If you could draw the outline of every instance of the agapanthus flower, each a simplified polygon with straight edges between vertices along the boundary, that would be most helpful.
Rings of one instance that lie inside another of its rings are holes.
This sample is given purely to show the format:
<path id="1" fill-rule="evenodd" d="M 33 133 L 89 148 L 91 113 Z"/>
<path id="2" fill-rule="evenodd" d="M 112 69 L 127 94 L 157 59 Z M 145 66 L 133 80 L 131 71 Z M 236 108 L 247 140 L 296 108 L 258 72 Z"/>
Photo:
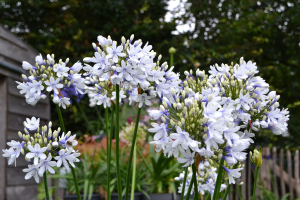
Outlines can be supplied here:
<path id="1" fill-rule="evenodd" d="M 25 95 L 26 102 L 34 106 L 40 99 L 44 99 L 48 96 L 45 94 L 51 93 L 53 102 L 61 107 L 66 108 L 70 103 L 70 96 L 75 96 L 77 95 L 81 96 L 84 94 L 85 84 L 85 80 L 80 73 L 82 66 L 80 62 L 75 63 L 71 68 L 67 67 L 69 60 L 68 58 L 65 62 L 59 59 L 59 63 L 55 63 L 54 56 L 47 55 L 47 60 L 44 60 L 41 54 L 36 57 L 36 65 L 34 66 L 23 60 L 23 69 L 29 71 L 30 76 L 22 75 L 24 82 L 17 82 L 18 84 L 17 88 L 20 89 L 20 93 Z M 68 91 L 74 89 L 74 92 L 70 95 Z"/>
<path id="2" fill-rule="evenodd" d="M 150 100 L 157 96 L 162 97 L 171 95 L 171 88 L 176 91 L 179 91 L 179 85 L 181 82 L 178 74 L 172 72 L 172 68 L 168 71 L 167 63 L 160 64 L 161 55 L 156 62 L 154 59 L 157 54 L 152 50 L 152 46 L 147 43 L 143 48 L 141 40 L 133 41 L 134 37 L 133 34 L 127 42 L 123 36 L 119 45 L 116 41 L 112 41 L 110 37 L 106 38 L 102 36 L 98 36 L 99 46 L 93 43 L 95 51 L 94 57 L 88 57 L 83 59 L 86 62 L 92 63 L 92 65 L 85 64 L 84 71 L 85 69 L 86 83 L 90 86 L 86 88 L 90 98 L 90 106 L 101 105 L 105 107 L 111 107 L 111 101 L 116 101 L 116 85 L 120 86 L 120 101 L 128 99 L 130 105 L 136 103 L 141 107 L 144 105 L 150 106 Z"/>
<path id="3" fill-rule="evenodd" d="M 54 167 L 59 165 L 61 161 L 64 163 L 63 167 L 69 168 L 69 164 L 73 167 L 75 167 L 74 162 L 79 162 L 78 156 L 80 156 L 80 153 L 74 151 L 73 149 L 78 143 L 75 139 L 76 135 L 71 135 L 70 131 L 66 134 L 59 135 L 61 131 L 61 127 L 53 131 L 52 128 L 52 122 L 49 122 L 48 126 L 44 126 L 40 127 L 39 123 L 40 119 L 38 118 L 32 117 L 32 120 L 28 119 L 24 123 L 24 134 L 19 131 L 18 134 L 22 142 L 17 141 L 13 140 L 10 142 L 6 142 L 10 149 L 4 149 L 2 150 L 4 154 L 2 156 L 7 158 L 9 166 L 14 163 L 16 167 L 16 160 L 19 156 L 21 154 L 25 156 L 25 160 L 29 162 L 28 168 L 22 170 L 27 173 L 25 177 L 26 180 L 34 177 L 37 183 L 39 182 L 39 177 L 42 177 L 44 173 L 48 173 L 54 174 L 55 172 Z M 58 164 L 56 163 L 57 157 L 61 158 Z"/>
<path id="4" fill-rule="evenodd" d="M 171 91 L 171 95 L 165 95 L 159 110 L 152 110 L 149 114 L 155 120 L 161 120 L 161 123 L 153 123 L 153 127 L 148 130 L 155 134 L 153 144 L 157 145 L 156 151 L 163 151 L 168 157 L 173 156 L 177 158 L 179 162 L 187 166 L 193 163 L 192 159 L 200 157 L 205 160 L 211 159 L 211 162 L 220 163 L 220 159 L 224 159 L 227 173 L 230 179 L 230 183 L 235 183 L 234 179 L 238 177 L 237 169 L 233 169 L 234 165 L 238 165 L 247 158 L 247 153 L 244 151 L 254 142 L 255 132 L 262 128 L 269 128 L 274 134 L 285 135 L 287 131 L 287 122 L 289 118 L 289 113 L 287 109 L 280 109 L 278 101 L 279 97 L 274 91 L 269 91 L 269 86 L 261 77 L 255 76 L 258 72 L 255 63 L 249 62 L 245 63 L 241 57 L 240 64 L 231 65 L 231 66 L 224 64 L 211 66 L 210 74 L 206 75 L 204 71 L 197 70 L 194 76 L 192 71 L 185 72 L 186 78 L 183 84 L 179 85 L 180 91 Z M 179 157 L 180 153 L 184 157 Z"/>

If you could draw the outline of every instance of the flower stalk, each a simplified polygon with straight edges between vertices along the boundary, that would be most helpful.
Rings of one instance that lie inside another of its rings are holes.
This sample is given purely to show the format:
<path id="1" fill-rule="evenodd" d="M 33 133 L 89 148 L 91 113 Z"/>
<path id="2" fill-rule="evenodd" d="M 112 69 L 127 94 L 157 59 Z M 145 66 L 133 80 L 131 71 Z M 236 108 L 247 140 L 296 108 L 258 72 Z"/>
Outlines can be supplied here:
<path id="1" fill-rule="evenodd" d="M 254 180 L 253 193 L 252 200 L 255 200 L 256 189 L 257 183 L 258 173 L 260 168 L 262 164 L 262 157 L 261 146 L 258 152 L 255 148 L 254 153 L 250 152 L 250 158 L 252 162 L 256 167 L 254 176 Z"/>
<path id="2" fill-rule="evenodd" d="M 120 91 L 118 83 L 116 86 L 116 126 L 115 130 L 116 148 L 116 159 L 117 177 L 117 181 L 118 195 L 118 199 L 121 200 L 122 198 L 122 188 L 121 183 L 120 166 L 119 148 L 119 99 Z M 112 122 L 113 124 L 113 121 Z"/>
<path id="3" fill-rule="evenodd" d="M 105 111 L 105 116 L 106 130 L 106 134 L 107 150 L 107 175 L 108 173 L 107 180 L 107 200 L 110 200 L 111 199 L 110 188 L 110 166 L 111 162 L 110 155 L 110 132 L 109 127 L 108 110 L 110 108 L 106 108 Z M 112 115 L 113 117 L 113 114 Z"/>
<path id="4" fill-rule="evenodd" d="M 197 200 L 199 200 L 199 195 L 198 191 L 197 182 L 196 174 L 197 172 L 196 167 L 196 163 L 194 162 L 192 166 L 193 173 L 194 185 L 194 191 L 195 195 L 194 199 Z"/>
<path id="5" fill-rule="evenodd" d="M 128 200 L 129 196 L 129 188 L 130 176 L 131 166 L 132 162 L 131 161 L 133 157 L 133 151 L 136 141 L 136 137 L 138 128 L 139 120 L 141 112 L 141 108 L 138 108 L 138 111 L 136 121 L 134 132 L 134 135 L 133 135 L 131 148 L 129 160 L 127 172 L 126 185 L 126 187 L 125 200 Z"/>
<path id="6" fill-rule="evenodd" d="M 219 198 L 219 196 L 221 185 L 223 174 L 223 170 L 224 161 L 223 157 L 220 161 L 219 170 L 218 168 L 218 173 L 217 177 L 216 184 L 213 197 L 213 200 L 218 200 Z"/>
<path id="7" fill-rule="evenodd" d="M 188 167 L 186 167 L 185 170 L 184 180 L 182 189 L 181 194 L 181 200 L 185 199 L 184 198 L 184 195 L 186 182 L 188 171 Z"/>
<path id="8" fill-rule="evenodd" d="M 47 178 L 47 172 L 45 171 L 43 175 L 44 181 L 45 192 L 46 196 L 46 200 L 50 200 L 49 195 L 48 187 Z"/>
<path id="9" fill-rule="evenodd" d="M 72 173 L 73 178 L 76 190 L 78 200 L 81 200 L 81 197 L 78 185 L 78 183 L 75 170 L 74 167 L 70 166 Z M 65 128 L 64 123 L 61 112 L 60 108 L 58 104 L 56 104 L 56 106 L 60 122 L 63 132 L 66 133 L 66 129 Z"/>
<path id="10" fill-rule="evenodd" d="M 136 177 L 136 166 L 137 152 L 136 141 L 134 145 L 133 160 L 133 170 L 132 179 L 131 194 L 131 198 L 129 199 L 134 200 L 135 185 Z"/>

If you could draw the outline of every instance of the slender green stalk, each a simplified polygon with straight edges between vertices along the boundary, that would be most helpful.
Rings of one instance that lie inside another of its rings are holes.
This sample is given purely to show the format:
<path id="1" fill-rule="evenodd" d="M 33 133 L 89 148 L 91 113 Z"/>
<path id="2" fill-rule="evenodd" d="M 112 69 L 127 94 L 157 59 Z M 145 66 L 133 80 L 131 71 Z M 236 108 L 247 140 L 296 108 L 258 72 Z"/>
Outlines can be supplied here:
<path id="1" fill-rule="evenodd" d="M 115 130 L 116 148 L 116 159 L 117 177 L 117 181 L 118 195 L 118 199 L 121 200 L 122 200 L 122 189 L 121 182 L 120 165 L 119 147 L 119 95 L 120 91 L 119 86 L 120 85 L 116 84 L 116 126 Z"/>
<path id="2" fill-rule="evenodd" d="M 224 159 L 222 159 L 220 160 L 220 164 L 219 166 L 217 178 L 216 183 L 215 189 L 214 191 L 213 200 L 218 200 L 220 191 L 221 183 L 223 175 L 223 171 L 224 171 L 223 167 L 224 163 Z"/>
<path id="3" fill-rule="evenodd" d="M 70 166 L 71 168 L 72 173 L 75 186 L 78 200 L 81 200 L 81 197 L 79 189 L 76 175 L 75 170 L 72 166 Z M 58 104 L 56 104 L 57 111 L 59 116 L 60 123 L 62 128 L 62 130 L 66 135 L 66 130 L 64 124 L 64 123 L 61 112 L 60 108 Z"/>
<path id="4" fill-rule="evenodd" d="M 47 180 L 47 172 L 45 171 L 43 175 L 44 181 L 44 185 L 46 197 L 46 200 L 47 200 L 51 199 L 49 197 L 48 185 Z"/>
<path id="5" fill-rule="evenodd" d="M 184 196 L 186 182 L 188 170 L 188 167 L 186 167 L 185 170 L 184 180 L 182 189 L 181 194 L 181 200 L 183 200 Z"/>
<path id="6" fill-rule="evenodd" d="M 255 196 L 257 183 L 258 174 L 260 167 L 258 167 L 256 166 L 254 178 L 254 180 L 253 193 L 252 200 L 255 200 Z"/>
<path id="7" fill-rule="evenodd" d="M 57 111 L 59 118 L 60 124 L 63 132 L 66 134 L 66 131 L 63 120 L 60 108 L 58 104 L 56 104 Z"/>
<path id="8" fill-rule="evenodd" d="M 207 196 L 205 199 L 205 200 L 209 200 L 211 196 L 211 194 L 209 192 Z"/>
<path id="9" fill-rule="evenodd" d="M 192 187 L 194 179 L 194 176 L 193 176 L 190 183 L 187 194 L 185 198 L 187 200 L 189 199 Z"/>
<path id="10" fill-rule="evenodd" d="M 131 194 L 131 198 L 129 199 L 134 200 L 135 185 L 136 177 L 136 165 L 137 151 L 137 147 L 135 142 L 134 146 L 133 161 L 133 170 L 132 179 Z"/>
<path id="11" fill-rule="evenodd" d="M 171 53 L 170 56 L 170 67 L 174 66 L 173 65 L 173 55 L 175 54 Z"/>
<path id="12" fill-rule="evenodd" d="M 226 199 L 229 193 L 231 187 L 231 183 L 230 185 L 229 183 L 226 189 L 225 193 L 223 197 L 223 200 L 227 200 Z"/>
<path id="13" fill-rule="evenodd" d="M 194 199 L 197 200 L 199 200 L 199 196 L 197 184 L 197 178 L 196 174 L 197 176 L 196 172 L 197 174 L 196 167 L 196 163 L 194 162 L 192 166 L 193 173 L 194 183 L 194 191 L 195 195 Z"/>
<path id="14" fill-rule="evenodd" d="M 110 200 L 111 196 L 110 191 L 110 166 L 111 162 L 110 155 L 110 132 L 109 127 L 108 110 L 110 108 L 106 108 L 105 111 L 105 115 L 106 131 L 106 136 L 107 152 L 107 175 L 108 173 L 107 180 L 107 200 Z"/>
<path id="15" fill-rule="evenodd" d="M 134 132 L 134 135 L 133 135 L 131 148 L 129 160 L 127 172 L 126 183 L 126 189 L 125 196 L 125 200 L 128 200 L 129 196 L 129 191 L 130 175 L 132 162 L 131 162 L 133 157 L 133 153 L 134 145 L 136 142 L 136 137 L 139 124 L 139 120 L 141 112 L 141 108 L 138 108 L 138 111 L 136 121 Z"/>

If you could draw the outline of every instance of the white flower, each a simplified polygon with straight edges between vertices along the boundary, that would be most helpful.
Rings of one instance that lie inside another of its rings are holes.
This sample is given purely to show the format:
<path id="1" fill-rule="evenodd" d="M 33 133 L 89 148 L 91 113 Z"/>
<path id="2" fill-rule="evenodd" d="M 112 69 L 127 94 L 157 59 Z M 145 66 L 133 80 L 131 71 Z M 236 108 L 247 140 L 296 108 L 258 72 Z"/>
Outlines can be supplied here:
<path id="1" fill-rule="evenodd" d="M 152 139 L 157 140 L 159 140 L 163 138 L 165 138 L 166 139 L 168 135 L 167 132 L 167 124 L 162 123 L 160 124 L 154 123 L 150 124 L 154 127 L 147 130 L 150 132 L 155 133 L 154 138 Z"/>
<path id="2" fill-rule="evenodd" d="M 53 71 L 56 72 L 57 76 L 62 78 L 64 77 L 68 77 L 68 73 L 67 73 L 70 69 L 64 65 L 66 64 L 64 63 L 60 64 L 58 64 L 53 67 Z"/>
<path id="3" fill-rule="evenodd" d="M 57 161 L 57 167 L 59 167 L 63 164 L 64 167 L 69 171 L 70 169 L 68 163 L 69 161 L 69 163 L 72 167 L 76 167 L 75 166 L 73 162 L 79 162 L 79 159 L 76 157 L 80 156 L 80 153 L 71 153 L 75 150 L 71 149 L 66 152 L 66 150 L 65 149 L 61 149 L 58 153 L 60 155 L 55 157 L 55 158 Z"/>
<path id="4" fill-rule="evenodd" d="M 243 168 L 233 169 L 229 169 L 223 166 L 223 168 L 226 172 L 228 174 L 229 180 L 229 184 L 235 184 L 235 182 L 234 178 L 239 178 L 241 175 L 240 171 L 244 169 Z"/>
<path id="5" fill-rule="evenodd" d="M 38 63 L 40 65 L 45 65 L 46 64 L 43 59 L 43 58 L 41 54 L 37 56 L 36 56 L 35 60 L 37 64 Z"/>
<path id="6" fill-rule="evenodd" d="M 43 84 L 42 86 L 42 81 L 39 81 L 33 80 L 32 83 L 28 83 L 29 86 L 31 87 L 30 90 L 31 93 L 38 92 L 36 93 L 41 93 L 41 92 L 44 88 Z"/>
<path id="7" fill-rule="evenodd" d="M 37 130 L 38 126 L 39 128 L 40 122 L 40 118 L 36 119 L 35 117 L 32 117 L 31 120 L 28 118 L 26 118 L 26 122 L 24 124 L 27 129 L 31 131 L 33 131 Z"/>
<path id="8" fill-rule="evenodd" d="M 147 96 L 147 95 L 148 94 L 144 93 L 141 95 L 139 94 L 136 100 L 136 102 L 139 102 L 139 108 L 140 108 L 142 107 L 144 103 L 149 106 L 150 104 L 151 106 L 151 102 L 149 101 L 152 97 L 151 96 Z"/>
<path id="9" fill-rule="evenodd" d="M 46 159 L 46 155 L 42 152 L 45 152 L 47 149 L 47 147 L 40 148 L 40 144 L 36 143 L 34 147 L 34 148 L 30 145 L 29 144 L 28 149 L 32 152 L 27 153 L 26 156 L 28 158 L 34 158 L 34 164 L 37 165 L 40 157 L 40 159 Z"/>
<path id="10" fill-rule="evenodd" d="M 23 69 L 26 70 L 30 70 L 30 66 L 32 68 L 34 68 L 31 64 L 25 61 L 23 61 L 22 64 Z"/>
<path id="11" fill-rule="evenodd" d="M 186 167 L 193 164 L 194 162 L 194 160 L 195 152 L 190 153 L 192 152 L 188 149 L 190 148 L 187 148 L 186 151 L 181 151 L 182 155 L 183 153 L 184 158 L 180 157 L 177 158 L 178 162 L 180 163 L 184 163 L 186 164 L 181 167 Z"/>
<path id="12" fill-rule="evenodd" d="M 51 161 L 52 157 L 50 154 L 47 159 L 41 159 L 39 165 L 38 163 L 37 168 L 39 168 L 38 173 L 40 174 L 38 175 L 42 177 L 45 171 L 47 172 L 48 171 L 53 174 L 55 173 L 54 169 L 52 167 L 56 166 L 56 162 L 55 161 Z"/>
<path id="13" fill-rule="evenodd" d="M 23 168 L 23 172 L 29 172 L 25 175 L 25 179 L 27 180 L 34 176 L 35 181 L 38 183 L 39 183 L 39 181 L 38 170 L 39 170 L 37 165 L 28 165 L 28 168 L 24 169 Z"/>
<path id="14" fill-rule="evenodd" d="M 75 63 L 70 69 L 71 70 L 75 73 L 79 73 L 82 68 L 82 65 L 79 61 Z"/>
<path id="15" fill-rule="evenodd" d="M 173 148 L 178 147 L 176 146 L 181 145 L 183 149 L 187 149 L 189 145 L 190 141 L 191 143 L 191 138 L 189 138 L 189 133 L 188 133 L 184 131 L 182 131 L 182 129 L 178 126 L 177 125 L 176 130 L 178 132 L 174 133 L 171 133 L 170 136 L 171 139 L 175 140 L 172 145 Z"/>
<path id="16" fill-rule="evenodd" d="M 1 156 L 9 158 L 8 159 L 8 165 L 12 165 L 10 164 L 15 163 L 15 168 L 16 166 L 16 158 L 18 158 L 20 153 L 19 151 L 15 151 L 14 148 L 9 148 L 11 149 L 6 150 L 8 149 L 4 150 L 5 149 L 1 150 L 5 153 Z"/>
<path id="17" fill-rule="evenodd" d="M 99 45 L 104 46 L 106 46 L 107 42 L 107 39 L 104 37 L 100 35 L 97 37 L 97 39 L 99 43 Z"/>
<path id="18" fill-rule="evenodd" d="M 48 87 L 45 89 L 49 92 L 53 91 L 53 92 L 57 94 L 59 93 L 58 90 L 58 89 L 63 88 L 63 84 L 59 83 L 60 81 L 60 80 L 58 77 L 56 80 L 52 77 L 50 77 L 49 81 L 45 81 L 45 83 Z"/>
<path id="19" fill-rule="evenodd" d="M 124 91 L 122 89 L 119 93 L 119 102 L 121 102 L 123 98 L 126 98 L 126 95 L 124 95 Z M 112 95 L 111 100 L 115 100 L 116 98 L 116 92 L 112 92 Z"/>
<path id="20" fill-rule="evenodd" d="M 70 98 L 64 97 L 63 97 L 59 99 L 59 106 L 65 109 L 66 109 L 66 106 L 70 105 Z"/>
<path id="21" fill-rule="evenodd" d="M 105 57 L 109 59 L 111 58 L 115 63 L 117 63 L 119 59 L 118 60 L 118 55 L 119 57 L 123 57 L 127 54 L 123 53 L 121 53 L 123 49 L 123 46 L 121 45 L 117 47 L 116 46 L 116 42 L 113 42 L 112 47 L 107 47 L 107 51 L 109 54 Z"/>

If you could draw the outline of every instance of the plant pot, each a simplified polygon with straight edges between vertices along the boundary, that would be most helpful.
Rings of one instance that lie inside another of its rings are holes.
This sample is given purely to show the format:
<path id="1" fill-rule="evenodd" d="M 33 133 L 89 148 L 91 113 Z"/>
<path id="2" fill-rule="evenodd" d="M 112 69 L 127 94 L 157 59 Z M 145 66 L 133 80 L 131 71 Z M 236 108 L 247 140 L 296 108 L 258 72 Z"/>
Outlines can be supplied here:
<path id="1" fill-rule="evenodd" d="M 134 200 L 143 200 L 143 193 L 139 192 L 138 192 L 134 194 Z M 112 193 L 111 196 L 111 200 L 118 200 L 118 194 L 116 193 Z M 122 199 L 125 200 L 125 196 L 124 195 Z M 131 195 L 130 193 L 129 196 L 129 200 L 131 196 Z"/>
<path id="2" fill-rule="evenodd" d="M 151 197 L 149 198 L 144 195 L 144 200 L 173 200 L 173 194 L 171 193 L 167 193 L 159 194 L 154 193 L 150 194 L 147 194 Z M 180 200 L 179 198 L 178 200 Z"/>
<path id="3" fill-rule="evenodd" d="M 78 200 L 77 195 L 65 195 L 64 198 L 64 200 Z M 102 198 L 100 194 L 93 194 L 91 200 L 104 200 L 104 198 Z M 81 195 L 81 199 L 84 199 L 83 195 Z"/>

